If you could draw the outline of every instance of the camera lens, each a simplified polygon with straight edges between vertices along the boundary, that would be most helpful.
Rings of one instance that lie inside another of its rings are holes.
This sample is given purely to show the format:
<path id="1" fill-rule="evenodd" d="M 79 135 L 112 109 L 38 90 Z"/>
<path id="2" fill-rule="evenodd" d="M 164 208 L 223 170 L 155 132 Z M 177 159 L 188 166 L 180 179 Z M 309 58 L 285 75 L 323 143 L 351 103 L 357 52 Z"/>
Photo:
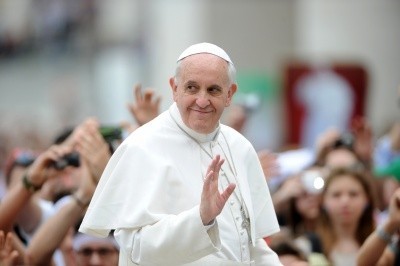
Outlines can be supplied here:
<path id="1" fill-rule="evenodd" d="M 61 159 L 55 162 L 54 161 L 53 167 L 57 169 L 57 170 L 61 170 L 68 166 L 78 167 L 80 166 L 79 153 L 75 152 L 72 153 L 64 155 Z"/>

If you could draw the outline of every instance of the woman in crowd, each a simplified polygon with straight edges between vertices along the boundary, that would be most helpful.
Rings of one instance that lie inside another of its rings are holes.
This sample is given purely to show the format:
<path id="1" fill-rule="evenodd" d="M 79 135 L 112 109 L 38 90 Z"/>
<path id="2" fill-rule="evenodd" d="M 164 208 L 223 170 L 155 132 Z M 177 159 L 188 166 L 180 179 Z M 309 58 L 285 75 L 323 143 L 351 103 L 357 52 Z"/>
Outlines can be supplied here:
<path id="1" fill-rule="evenodd" d="M 375 220 L 374 218 L 375 204 L 373 189 L 369 179 L 364 172 L 356 171 L 346 168 L 337 168 L 332 171 L 327 178 L 325 184 L 322 194 L 322 206 L 320 215 L 317 224 L 316 235 L 319 240 L 324 255 L 336 266 L 347 266 L 356 265 L 357 252 L 368 236 L 372 233 L 375 228 Z"/>

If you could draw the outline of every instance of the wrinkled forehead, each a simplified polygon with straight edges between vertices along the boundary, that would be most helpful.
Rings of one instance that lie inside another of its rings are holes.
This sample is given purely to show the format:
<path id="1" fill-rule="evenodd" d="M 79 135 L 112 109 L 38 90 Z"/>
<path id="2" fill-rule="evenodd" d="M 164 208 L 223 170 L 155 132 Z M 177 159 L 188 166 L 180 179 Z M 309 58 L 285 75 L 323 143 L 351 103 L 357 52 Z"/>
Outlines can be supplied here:
<path id="1" fill-rule="evenodd" d="M 179 78 L 188 79 L 192 79 L 194 78 L 204 80 L 202 81 L 211 80 L 222 83 L 229 82 L 229 68 L 228 62 L 212 54 L 203 53 L 189 56 L 178 62 L 179 66 L 176 74 Z"/>

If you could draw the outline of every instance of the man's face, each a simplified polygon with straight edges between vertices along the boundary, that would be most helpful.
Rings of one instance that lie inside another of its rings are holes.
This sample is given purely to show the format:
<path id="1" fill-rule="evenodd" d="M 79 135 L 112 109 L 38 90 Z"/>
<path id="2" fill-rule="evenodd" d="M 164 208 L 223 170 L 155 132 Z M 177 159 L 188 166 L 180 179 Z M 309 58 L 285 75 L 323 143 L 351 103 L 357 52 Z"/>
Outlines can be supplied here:
<path id="1" fill-rule="evenodd" d="M 109 243 L 99 242 L 90 242 L 81 246 L 77 252 L 77 266 L 118 266 L 118 251 L 113 244 Z"/>
<path id="2" fill-rule="evenodd" d="M 216 127 L 225 107 L 230 105 L 232 98 L 237 88 L 237 84 L 230 84 L 228 73 L 228 63 L 219 57 L 211 54 L 194 54 L 182 60 L 180 70 L 175 79 L 171 77 L 170 83 L 173 93 L 173 98 L 177 105 L 184 123 L 190 128 L 199 133 L 207 134 L 212 132 Z"/>

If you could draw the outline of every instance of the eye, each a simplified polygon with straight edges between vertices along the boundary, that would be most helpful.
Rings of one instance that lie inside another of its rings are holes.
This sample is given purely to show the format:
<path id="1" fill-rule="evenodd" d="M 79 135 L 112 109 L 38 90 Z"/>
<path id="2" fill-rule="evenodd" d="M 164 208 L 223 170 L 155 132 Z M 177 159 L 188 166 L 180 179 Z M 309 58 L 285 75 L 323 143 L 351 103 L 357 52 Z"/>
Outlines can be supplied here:
<path id="1" fill-rule="evenodd" d="M 188 93 L 194 94 L 195 93 L 199 90 L 198 89 L 196 86 L 192 85 L 188 85 L 187 87 L 186 85 L 185 91 Z"/>
<path id="2" fill-rule="evenodd" d="M 214 95 L 218 95 L 222 94 L 222 88 L 218 86 L 211 86 L 213 87 L 209 87 L 207 90 L 209 94 Z"/>
<path id="3" fill-rule="evenodd" d="M 95 250 L 93 250 L 89 248 L 85 248 L 81 250 L 77 253 L 84 255 L 82 256 L 91 256 L 94 251 Z"/>
<path id="4" fill-rule="evenodd" d="M 351 191 L 349 192 L 350 196 L 350 197 L 354 198 L 359 196 L 359 194 L 362 194 L 357 191 Z"/>
<path id="5" fill-rule="evenodd" d="M 334 198 L 338 198 L 342 195 L 341 194 L 340 192 L 333 192 L 332 194 L 331 192 L 331 197 Z"/>

